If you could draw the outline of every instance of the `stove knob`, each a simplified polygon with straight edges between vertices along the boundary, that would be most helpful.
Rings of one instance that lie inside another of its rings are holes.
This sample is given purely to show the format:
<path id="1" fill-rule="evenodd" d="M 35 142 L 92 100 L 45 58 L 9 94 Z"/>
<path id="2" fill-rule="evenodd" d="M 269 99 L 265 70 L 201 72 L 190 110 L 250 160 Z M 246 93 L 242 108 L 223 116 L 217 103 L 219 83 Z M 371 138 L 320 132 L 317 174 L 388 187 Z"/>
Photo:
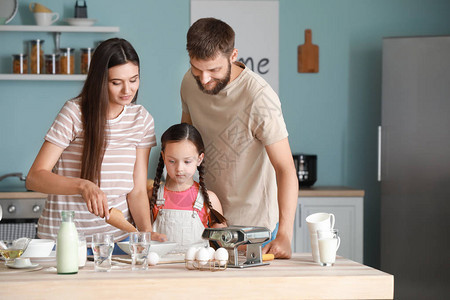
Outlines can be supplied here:
<path id="1" fill-rule="evenodd" d="M 39 205 L 34 205 L 32 209 L 34 213 L 36 213 L 40 212 L 41 208 Z"/>
<path id="2" fill-rule="evenodd" d="M 13 213 L 15 213 L 16 209 L 16 207 L 14 205 L 10 205 L 8 208 L 8 212 L 12 214 Z"/>

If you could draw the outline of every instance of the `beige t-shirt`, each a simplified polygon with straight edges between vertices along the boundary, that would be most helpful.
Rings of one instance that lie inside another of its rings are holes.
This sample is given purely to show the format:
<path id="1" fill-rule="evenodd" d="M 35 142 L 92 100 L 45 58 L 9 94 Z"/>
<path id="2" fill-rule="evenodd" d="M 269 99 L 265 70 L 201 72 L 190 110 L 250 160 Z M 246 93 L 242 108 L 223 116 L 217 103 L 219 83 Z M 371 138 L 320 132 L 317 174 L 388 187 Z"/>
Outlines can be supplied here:
<path id="1" fill-rule="evenodd" d="M 216 95 L 209 95 L 202 92 L 199 88 L 190 70 L 185 74 L 181 86 L 182 112 L 189 114 L 193 124 L 202 135 L 206 147 L 205 163 L 206 171 L 205 182 L 208 189 L 216 193 L 223 207 L 224 215 L 227 219 L 229 225 L 264 226 L 273 231 L 279 218 L 278 211 L 277 188 L 275 172 L 264 147 L 286 138 L 288 134 L 282 114 L 280 99 L 264 79 L 250 70 L 241 63 L 236 63 L 244 68 L 240 75 Z"/>
<path id="2" fill-rule="evenodd" d="M 100 188 L 107 195 L 109 209 L 113 207 L 121 210 L 127 220 L 131 220 L 127 202 L 127 195 L 134 187 L 133 175 L 137 148 L 149 148 L 156 145 L 153 118 L 143 106 L 134 104 L 126 105 L 120 115 L 116 118 L 108 121 L 107 128 L 108 142 L 101 168 L 101 181 Z M 78 178 L 80 177 L 81 159 L 83 144 L 83 129 L 79 99 L 73 99 L 66 102 L 45 137 L 47 141 L 64 149 L 53 171 L 57 174 L 64 176 Z M 49 195 L 43 212 L 38 222 L 38 237 L 56 239 L 61 220 L 60 211 L 65 210 L 75 210 L 75 224 L 78 230 L 89 236 L 95 233 L 106 232 L 114 234 L 115 241 L 123 239 L 129 234 L 108 224 L 101 218 L 90 213 L 84 200 L 80 195 Z"/>

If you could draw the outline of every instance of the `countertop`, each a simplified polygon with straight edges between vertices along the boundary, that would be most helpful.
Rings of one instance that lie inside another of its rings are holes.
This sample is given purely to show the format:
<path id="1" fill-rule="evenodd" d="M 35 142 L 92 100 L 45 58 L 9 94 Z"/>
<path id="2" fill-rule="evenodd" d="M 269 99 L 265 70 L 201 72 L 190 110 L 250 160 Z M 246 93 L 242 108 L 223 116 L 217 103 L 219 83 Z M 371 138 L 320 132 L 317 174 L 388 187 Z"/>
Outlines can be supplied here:
<path id="1" fill-rule="evenodd" d="M 40 192 L 35 192 L 29 191 L 31 192 L 0 192 L 0 199 L 30 199 L 43 198 L 47 198 L 47 194 L 39 193 Z"/>
<path id="2" fill-rule="evenodd" d="M 364 190 L 355 189 L 347 187 L 341 186 L 313 186 L 311 187 L 300 187 L 299 193 L 299 197 L 364 197 Z"/>
<path id="3" fill-rule="evenodd" d="M 269 265 L 240 269 L 228 268 L 223 271 L 213 271 L 187 270 L 183 264 L 163 264 L 149 267 L 148 271 L 131 271 L 130 264 L 116 264 L 109 273 L 94 272 L 93 263 L 88 261 L 85 267 L 79 270 L 77 275 L 57 275 L 54 267 L 48 266 L 35 271 L 8 269 L 4 265 L 0 266 L 0 290 L 2 299 L 118 299 L 175 298 L 179 299 L 190 298 L 198 299 L 200 294 L 203 299 L 211 298 L 218 299 L 366 299 L 393 299 L 394 276 L 338 256 L 334 267 L 322 267 L 312 261 L 311 253 L 295 253 L 290 260 L 272 260 Z"/>
<path id="4" fill-rule="evenodd" d="M 360 190 L 347 187 L 335 186 L 314 186 L 312 187 L 301 187 L 299 191 L 299 197 L 364 197 L 364 190 Z M 46 198 L 48 196 L 46 194 L 35 192 L 0 192 L 0 199 L 15 199 L 19 198 L 26 199 Z"/>

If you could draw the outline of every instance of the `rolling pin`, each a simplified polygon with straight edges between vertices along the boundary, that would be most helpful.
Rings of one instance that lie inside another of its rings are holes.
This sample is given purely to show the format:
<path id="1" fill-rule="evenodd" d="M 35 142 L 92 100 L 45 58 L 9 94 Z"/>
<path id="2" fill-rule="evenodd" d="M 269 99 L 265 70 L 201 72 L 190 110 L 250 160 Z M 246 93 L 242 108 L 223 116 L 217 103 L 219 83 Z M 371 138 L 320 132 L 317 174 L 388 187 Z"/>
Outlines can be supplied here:
<path id="1" fill-rule="evenodd" d="M 262 255 L 262 260 L 265 261 L 269 261 L 274 259 L 274 254 L 268 253 Z"/>
<path id="2" fill-rule="evenodd" d="M 123 215 L 122 211 L 116 208 L 111 208 L 109 212 L 110 216 L 108 220 L 106 220 L 107 223 L 115 227 L 127 232 L 136 232 L 138 231 L 131 223 L 127 221 Z"/>

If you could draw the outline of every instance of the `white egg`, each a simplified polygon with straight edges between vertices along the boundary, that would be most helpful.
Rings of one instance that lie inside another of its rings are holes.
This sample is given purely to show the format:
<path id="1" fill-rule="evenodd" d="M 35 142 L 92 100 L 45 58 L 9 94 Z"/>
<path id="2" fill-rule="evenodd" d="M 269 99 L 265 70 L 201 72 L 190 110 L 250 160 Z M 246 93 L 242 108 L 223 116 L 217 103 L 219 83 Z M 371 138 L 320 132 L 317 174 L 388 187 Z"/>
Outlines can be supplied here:
<path id="1" fill-rule="evenodd" d="M 197 251 L 198 251 L 198 247 L 193 246 L 189 248 L 185 254 L 185 260 L 190 261 L 191 261 L 195 260 Z"/>
<path id="2" fill-rule="evenodd" d="M 214 255 L 214 259 L 219 262 L 220 267 L 221 266 L 225 265 L 228 260 L 229 256 L 228 251 L 224 248 L 220 248 L 216 250 Z"/>
<path id="3" fill-rule="evenodd" d="M 149 252 L 148 257 L 148 264 L 153 266 L 157 264 L 158 263 L 160 259 L 159 255 L 155 252 Z"/>
<path id="4" fill-rule="evenodd" d="M 199 249 L 196 254 L 196 259 L 200 265 L 205 265 L 208 261 L 210 256 L 209 255 L 209 251 L 205 248 L 203 247 Z"/>
<path id="5" fill-rule="evenodd" d="M 205 248 L 208 250 L 209 254 L 209 260 L 213 260 L 215 256 L 215 252 L 214 248 L 210 247 Z"/>

